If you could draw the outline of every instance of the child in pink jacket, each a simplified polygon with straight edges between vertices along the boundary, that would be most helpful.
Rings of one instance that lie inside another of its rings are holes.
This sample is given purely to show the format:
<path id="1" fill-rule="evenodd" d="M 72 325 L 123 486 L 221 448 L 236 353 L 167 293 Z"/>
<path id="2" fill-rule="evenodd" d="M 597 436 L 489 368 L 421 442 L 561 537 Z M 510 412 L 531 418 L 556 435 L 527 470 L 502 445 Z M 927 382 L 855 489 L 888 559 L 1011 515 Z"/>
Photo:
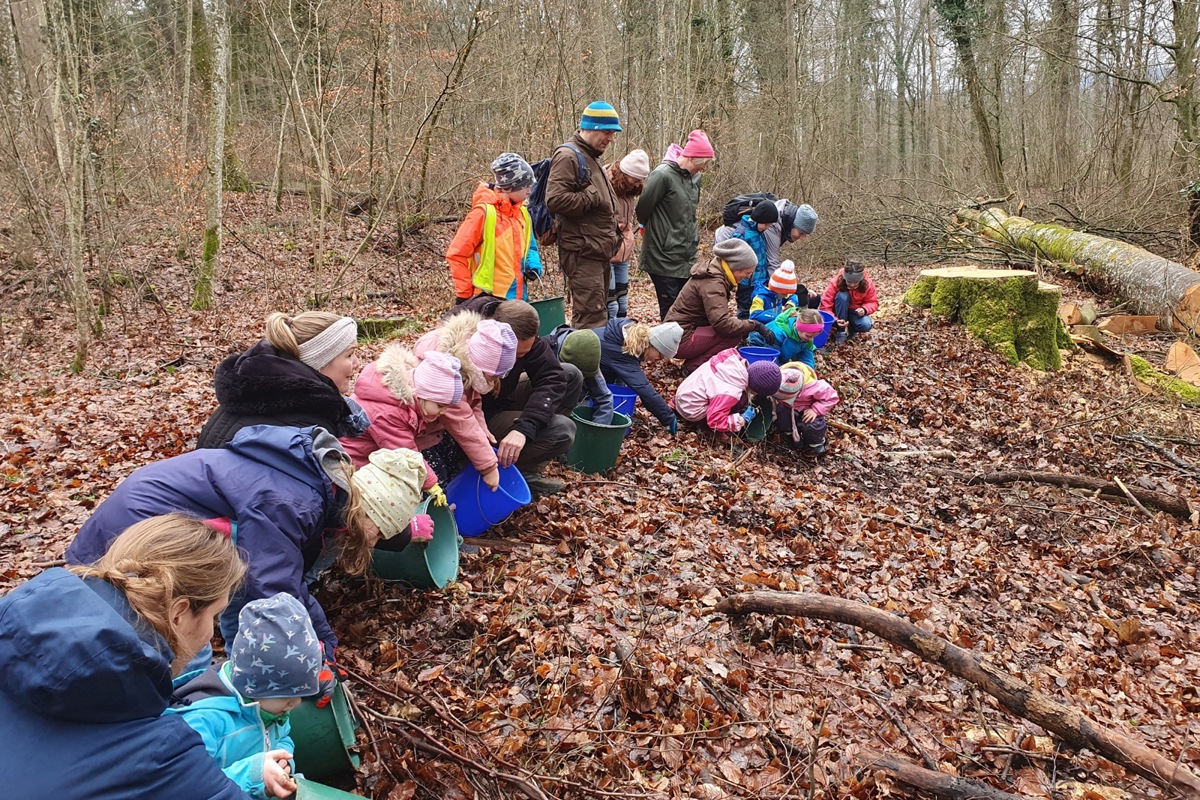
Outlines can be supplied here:
<path id="1" fill-rule="evenodd" d="M 674 405 L 677 415 L 688 421 L 705 424 L 714 431 L 739 432 L 757 415 L 758 409 L 750 403 L 751 395 L 770 397 L 780 389 L 781 370 L 774 362 L 764 361 L 748 364 L 735 348 L 729 348 L 716 354 L 687 377 L 679 386 L 674 399 Z"/>
<path id="2" fill-rule="evenodd" d="M 782 366 L 782 380 L 778 391 L 774 394 L 776 427 L 793 447 L 801 448 L 805 456 L 816 456 L 825 453 L 826 416 L 839 401 L 839 396 L 830 384 L 817 378 L 812 368 L 801 362 L 791 362 Z"/>
<path id="3" fill-rule="evenodd" d="M 421 360 L 397 343 L 387 347 L 377 360 L 365 368 L 356 381 L 353 397 L 369 415 L 370 425 L 361 436 L 340 440 L 357 469 L 365 466 L 374 450 L 403 448 L 420 451 L 418 440 L 427 427 L 460 401 L 463 391 L 459 360 L 443 353 L 431 353 Z M 439 505 L 445 505 L 444 494 L 439 485 L 439 476 L 426 459 L 426 474 L 422 488 L 430 493 Z"/>
<path id="4" fill-rule="evenodd" d="M 496 441 L 489 431 L 482 410 L 482 400 L 513 367 L 516 359 L 517 338 L 509 324 L 483 318 L 475 312 L 460 312 L 448 318 L 437 328 L 423 335 L 413 346 L 413 354 L 422 359 L 437 351 L 460 359 L 464 390 L 461 399 L 437 420 L 429 424 L 417 442 L 426 458 L 446 480 L 453 478 L 467 460 L 479 472 L 484 483 L 494 492 L 499 486 L 498 460 L 494 448 Z M 442 432 L 448 432 L 451 436 L 443 437 Z"/>

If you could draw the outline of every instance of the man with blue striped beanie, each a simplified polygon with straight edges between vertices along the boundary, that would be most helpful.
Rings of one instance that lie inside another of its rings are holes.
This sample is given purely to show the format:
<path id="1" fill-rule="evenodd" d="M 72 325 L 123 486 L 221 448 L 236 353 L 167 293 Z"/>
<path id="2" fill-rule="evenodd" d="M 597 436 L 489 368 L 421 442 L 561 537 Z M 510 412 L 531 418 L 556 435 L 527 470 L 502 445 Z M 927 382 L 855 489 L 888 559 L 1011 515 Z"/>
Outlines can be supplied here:
<path id="1" fill-rule="evenodd" d="M 606 173 L 599 160 L 617 133 L 623 130 L 616 109 L 607 102 L 597 101 L 588 105 L 582 113 L 578 132 L 567 142 L 555 149 L 548 173 L 545 194 L 547 209 L 559 219 L 558 233 L 559 263 L 567 279 L 567 289 L 571 304 L 571 326 L 576 329 L 602 328 L 607 322 L 607 306 L 611 259 L 620 247 L 622 236 L 617 219 L 618 200 Z"/>

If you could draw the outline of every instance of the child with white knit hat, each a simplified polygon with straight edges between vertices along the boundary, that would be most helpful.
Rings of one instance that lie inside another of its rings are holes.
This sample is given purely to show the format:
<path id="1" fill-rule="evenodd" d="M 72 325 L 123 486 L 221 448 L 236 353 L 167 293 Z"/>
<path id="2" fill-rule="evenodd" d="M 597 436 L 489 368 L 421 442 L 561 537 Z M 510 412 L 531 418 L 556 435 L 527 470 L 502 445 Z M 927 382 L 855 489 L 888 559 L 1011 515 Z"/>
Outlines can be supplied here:
<path id="1" fill-rule="evenodd" d="M 177 690 L 172 699 L 174 706 L 167 712 L 178 714 L 200 735 L 206 749 L 229 778 L 247 794 L 256 798 L 287 798 L 297 792 L 290 765 L 294 747 L 290 734 L 289 714 L 304 698 L 319 694 L 325 665 L 321 648 L 304 604 L 286 593 L 248 602 L 239 613 L 239 628 L 230 648 L 230 660 L 197 675 Z"/>

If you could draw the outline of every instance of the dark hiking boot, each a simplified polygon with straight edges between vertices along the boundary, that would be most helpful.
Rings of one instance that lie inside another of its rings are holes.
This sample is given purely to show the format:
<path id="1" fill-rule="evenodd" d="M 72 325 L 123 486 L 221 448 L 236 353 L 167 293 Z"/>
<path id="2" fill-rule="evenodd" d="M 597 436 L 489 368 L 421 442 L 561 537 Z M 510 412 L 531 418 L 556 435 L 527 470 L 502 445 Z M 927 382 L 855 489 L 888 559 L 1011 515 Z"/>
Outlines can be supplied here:
<path id="1" fill-rule="evenodd" d="M 531 492 L 535 497 L 555 494 L 561 492 L 565 489 L 565 484 L 563 481 L 541 475 L 531 475 L 526 477 L 526 482 Z"/>

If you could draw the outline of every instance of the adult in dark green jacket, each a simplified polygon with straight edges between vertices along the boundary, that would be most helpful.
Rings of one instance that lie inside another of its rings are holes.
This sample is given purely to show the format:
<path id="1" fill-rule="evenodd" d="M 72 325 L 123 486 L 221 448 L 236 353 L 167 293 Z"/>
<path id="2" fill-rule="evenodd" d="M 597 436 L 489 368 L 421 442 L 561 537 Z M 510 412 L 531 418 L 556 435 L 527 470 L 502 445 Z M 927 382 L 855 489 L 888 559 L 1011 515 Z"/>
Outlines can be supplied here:
<path id="1" fill-rule="evenodd" d="M 660 310 L 660 319 L 664 319 L 671 306 L 688 279 L 690 269 L 695 261 L 699 240 L 696 212 L 700 194 L 700 174 L 711 162 L 715 155 L 706 133 L 695 129 L 675 160 L 666 160 L 650 174 L 635 210 L 638 220 L 644 227 L 644 240 L 640 260 L 641 268 L 649 274 L 654 284 Z"/>

